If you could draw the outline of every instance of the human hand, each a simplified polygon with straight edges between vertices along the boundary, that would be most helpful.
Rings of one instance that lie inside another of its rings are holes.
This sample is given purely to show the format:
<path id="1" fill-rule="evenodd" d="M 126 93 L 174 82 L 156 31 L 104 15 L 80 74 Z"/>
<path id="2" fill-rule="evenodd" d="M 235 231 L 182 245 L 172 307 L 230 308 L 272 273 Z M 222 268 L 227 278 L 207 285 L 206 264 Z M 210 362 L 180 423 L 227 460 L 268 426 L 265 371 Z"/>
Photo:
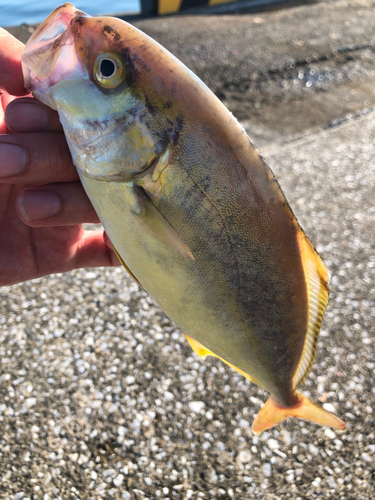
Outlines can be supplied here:
<path id="1" fill-rule="evenodd" d="M 0 135 L 0 201 L 0 286 L 9 285 L 54 273 L 60 273 L 83 267 L 111 266 L 119 264 L 116 256 L 101 232 L 83 230 L 81 223 L 98 223 L 98 218 L 79 180 L 56 112 L 31 97 L 14 98 L 29 93 L 24 87 L 21 65 L 21 55 L 24 45 L 0 27 Z"/>

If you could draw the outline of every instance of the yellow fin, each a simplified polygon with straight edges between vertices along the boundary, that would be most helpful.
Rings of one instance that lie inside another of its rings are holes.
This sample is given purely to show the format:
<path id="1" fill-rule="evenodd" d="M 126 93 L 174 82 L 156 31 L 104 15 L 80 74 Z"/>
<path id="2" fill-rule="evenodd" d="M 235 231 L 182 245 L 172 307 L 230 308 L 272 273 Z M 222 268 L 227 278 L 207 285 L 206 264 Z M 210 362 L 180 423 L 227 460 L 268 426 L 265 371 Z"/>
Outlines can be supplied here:
<path id="1" fill-rule="evenodd" d="M 111 241 L 111 243 L 112 247 L 118 258 L 121 263 L 126 270 L 133 279 L 142 287 L 141 283 L 138 280 L 130 270 L 114 246 Z"/>
<path id="2" fill-rule="evenodd" d="M 294 417 L 310 421 L 318 424 L 322 426 L 332 427 L 341 430 L 345 430 L 346 426 L 344 422 L 336 416 L 310 401 L 307 397 L 296 391 L 297 403 L 291 407 L 284 407 L 278 404 L 271 396 L 267 401 L 258 414 L 253 422 L 252 429 L 255 434 L 259 434 L 265 430 L 270 428 L 276 425 L 288 417 Z"/>
<path id="3" fill-rule="evenodd" d="M 301 230 L 299 234 L 299 244 L 306 282 L 308 305 L 308 324 L 305 341 L 301 358 L 294 375 L 293 380 L 293 389 L 299 386 L 307 375 L 313 362 L 320 329 L 323 317 L 328 301 L 328 272 L 318 253 L 317 253 L 312 244 L 303 231 Z"/>
<path id="4" fill-rule="evenodd" d="M 204 359 L 210 355 L 216 357 L 225 363 L 245 377 L 254 383 L 260 385 L 258 381 L 248 374 L 215 354 L 211 351 L 206 348 L 199 342 L 188 335 L 184 334 L 187 340 L 192 348 L 196 354 Z"/>
<path id="5" fill-rule="evenodd" d="M 194 351 L 197 355 L 204 359 L 209 355 L 216 356 L 212 352 L 204 347 L 204 346 L 194 339 L 186 334 L 184 334 L 187 340 Z"/>

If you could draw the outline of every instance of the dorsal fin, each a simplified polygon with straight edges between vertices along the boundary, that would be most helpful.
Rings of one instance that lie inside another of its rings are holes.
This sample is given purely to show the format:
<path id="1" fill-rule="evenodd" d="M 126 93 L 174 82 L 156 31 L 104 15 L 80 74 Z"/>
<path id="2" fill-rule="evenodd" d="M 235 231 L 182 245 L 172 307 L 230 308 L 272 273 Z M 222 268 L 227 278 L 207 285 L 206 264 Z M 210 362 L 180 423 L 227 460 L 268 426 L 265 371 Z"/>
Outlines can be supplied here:
<path id="1" fill-rule="evenodd" d="M 293 378 L 293 389 L 297 388 L 307 375 L 312 365 L 322 320 L 328 301 L 328 272 L 323 262 L 310 241 L 302 230 L 299 232 L 299 244 L 303 266 L 305 274 L 308 303 L 308 324 L 305 341 L 301 358 Z"/>

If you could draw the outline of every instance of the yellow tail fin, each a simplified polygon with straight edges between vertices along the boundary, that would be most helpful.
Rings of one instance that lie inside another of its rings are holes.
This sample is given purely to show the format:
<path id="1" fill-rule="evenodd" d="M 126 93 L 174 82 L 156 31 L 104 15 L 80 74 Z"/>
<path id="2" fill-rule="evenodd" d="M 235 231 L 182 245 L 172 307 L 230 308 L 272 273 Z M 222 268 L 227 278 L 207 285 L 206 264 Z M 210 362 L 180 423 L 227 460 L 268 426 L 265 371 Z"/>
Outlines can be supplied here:
<path id="1" fill-rule="evenodd" d="M 252 429 L 255 434 L 259 434 L 265 430 L 270 428 L 276 425 L 288 417 L 295 417 L 310 421 L 318 424 L 324 426 L 332 427 L 341 430 L 346 430 L 346 425 L 342 420 L 309 400 L 306 396 L 298 392 L 296 392 L 298 399 L 297 403 L 292 407 L 284 407 L 278 404 L 271 396 L 267 401 L 258 414 L 253 422 Z"/>

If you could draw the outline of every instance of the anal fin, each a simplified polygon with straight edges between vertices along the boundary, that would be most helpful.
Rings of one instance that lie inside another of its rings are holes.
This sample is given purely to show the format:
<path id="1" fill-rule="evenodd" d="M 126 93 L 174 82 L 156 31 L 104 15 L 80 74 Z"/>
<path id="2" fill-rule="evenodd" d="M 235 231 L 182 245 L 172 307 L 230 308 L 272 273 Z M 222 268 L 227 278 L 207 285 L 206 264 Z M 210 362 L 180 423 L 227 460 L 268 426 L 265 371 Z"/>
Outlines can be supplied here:
<path id="1" fill-rule="evenodd" d="M 294 417 L 310 421 L 320 425 L 331 427 L 341 430 L 346 430 L 346 425 L 342 420 L 311 401 L 307 397 L 296 391 L 297 401 L 293 407 L 284 407 L 278 404 L 271 396 L 259 412 L 254 421 L 252 427 L 253 433 L 258 434 L 274 426 L 289 417 Z"/>
<path id="2" fill-rule="evenodd" d="M 208 356 L 212 356 L 216 357 L 228 365 L 249 380 L 256 384 L 260 385 L 258 381 L 248 374 L 217 355 L 205 347 L 199 342 L 188 335 L 184 334 L 187 340 L 194 351 L 197 355 L 204 359 Z"/>

